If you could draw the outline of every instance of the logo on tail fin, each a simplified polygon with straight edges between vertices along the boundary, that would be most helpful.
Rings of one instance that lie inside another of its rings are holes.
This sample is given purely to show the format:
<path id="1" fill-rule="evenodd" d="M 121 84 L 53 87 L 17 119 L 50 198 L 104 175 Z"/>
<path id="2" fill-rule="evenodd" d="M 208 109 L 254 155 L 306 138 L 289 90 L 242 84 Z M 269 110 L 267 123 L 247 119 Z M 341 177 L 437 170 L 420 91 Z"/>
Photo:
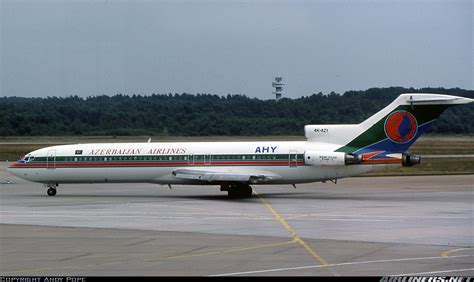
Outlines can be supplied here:
<path id="1" fill-rule="evenodd" d="M 414 138 L 417 132 L 418 127 L 417 122 L 414 116 L 410 113 L 406 111 L 396 111 L 389 115 L 385 121 L 384 128 L 386 136 L 392 141 L 398 143 L 404 143 L 408 142 Z"/>

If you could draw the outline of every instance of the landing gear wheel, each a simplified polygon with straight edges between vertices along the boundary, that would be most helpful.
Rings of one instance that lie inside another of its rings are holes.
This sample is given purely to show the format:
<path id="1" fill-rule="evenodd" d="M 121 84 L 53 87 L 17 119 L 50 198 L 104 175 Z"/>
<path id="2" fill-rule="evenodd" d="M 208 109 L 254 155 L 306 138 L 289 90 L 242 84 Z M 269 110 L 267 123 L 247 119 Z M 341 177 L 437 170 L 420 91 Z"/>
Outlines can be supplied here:
<path id="1" fill-rule="evenodd" d="M 252 196 L 252 193 L 253 191 L 250 185 L 243 185 L 243 187 L 241 188 L 243 188 L 241 192 L 242 192 L 242 196 L 246 198 L 248 198 Z"/>
<path id="2" fill-rule="evenodd" d="M 253 191 L 250 185 L 243 183 L 232 183 L 228 185 L 227 185 L 226 189 L 228 192 L 228 196 L 231 198 L 248 198 L 252 196 Z"/>
<path id="3" fill-rule="evenodd" d="M 54 188 L 50 187 L 47 191 L 48 196 L 55 196 L 57 192 L 58 191 Z"/>

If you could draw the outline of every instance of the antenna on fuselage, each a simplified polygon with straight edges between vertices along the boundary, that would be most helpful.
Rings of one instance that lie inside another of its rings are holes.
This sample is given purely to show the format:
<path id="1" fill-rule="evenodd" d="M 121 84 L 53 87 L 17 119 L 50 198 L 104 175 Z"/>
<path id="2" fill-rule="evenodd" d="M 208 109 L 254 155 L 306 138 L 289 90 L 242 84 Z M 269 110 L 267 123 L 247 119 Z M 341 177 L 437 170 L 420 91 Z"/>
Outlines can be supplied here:
<path id="1" fill-rule="evenodd" d="M 150 143 L 152 139 L 151 136 L 147 141 L 147 143 Z"/>

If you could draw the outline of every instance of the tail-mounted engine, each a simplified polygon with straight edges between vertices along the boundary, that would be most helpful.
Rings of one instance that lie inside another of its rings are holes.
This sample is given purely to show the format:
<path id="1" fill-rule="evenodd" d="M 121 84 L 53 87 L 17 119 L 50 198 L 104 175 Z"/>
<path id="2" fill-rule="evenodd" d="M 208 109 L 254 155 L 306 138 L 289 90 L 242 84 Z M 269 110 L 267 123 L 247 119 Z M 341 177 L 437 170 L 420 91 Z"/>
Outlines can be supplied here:
<path id="1" fill-rule="evenodd" d="M 358 155 L 353 155 L 341 152 L 324 152 L 310 151 L 306 151 L 304 156 L 305 164 L 315 166 L 338 166 L 358 164 L 362 163 L 362 157 Z"/>
<path id="2" fill-rule="evenodd" d="M 339 166 L 360 164 L 365 162 L 362 155 L 349 154 L 341 152 L 330 152 L 310 151 L 306 151 L 304 157 L 306 165 L 317 166 Z M 409 153 L 403 153 L 401 157 L 401 163 L 403 166 L 410 167 L 421 163 L 421 156 Z M 385 160 L 381 160 L 380 163 L 384 163 Z M 375 164 L 377 162 L 371 162 L 371 164 Z"/>
<path id="3" fill-rule="evenodd" d="M 402 165 L 405 166 L 409 167 L 421 163 L 421 157 L 418 155 L 413 154 L 409 153 L 403 153 L 402 156 Z"/>

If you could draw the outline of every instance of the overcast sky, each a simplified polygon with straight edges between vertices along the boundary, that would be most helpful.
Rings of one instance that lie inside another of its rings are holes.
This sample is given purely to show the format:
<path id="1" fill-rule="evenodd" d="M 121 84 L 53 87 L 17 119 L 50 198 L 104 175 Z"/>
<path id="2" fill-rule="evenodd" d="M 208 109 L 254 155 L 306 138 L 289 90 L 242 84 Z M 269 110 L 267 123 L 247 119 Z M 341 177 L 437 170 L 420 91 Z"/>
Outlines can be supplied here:
<path id="1" fill-rule="evenodd" d="M 422 1 L 418 0 L 394 1 L 180 1 L 85 1 L 0 0 L 0 96 L 87 96 L 105 94 L 198 93 L 211 93 L 221 95 L 236 93 L 266 99 L 273 98 L 271 85 L 274 75 L 282 75 L 287 86 L 283 96 L 298 97 L 319 92 L 362 90 L 372 87 L 402 86 L 407 87 L 455 87 L 473 89 L 473 5 L 471 0 Z"/>

